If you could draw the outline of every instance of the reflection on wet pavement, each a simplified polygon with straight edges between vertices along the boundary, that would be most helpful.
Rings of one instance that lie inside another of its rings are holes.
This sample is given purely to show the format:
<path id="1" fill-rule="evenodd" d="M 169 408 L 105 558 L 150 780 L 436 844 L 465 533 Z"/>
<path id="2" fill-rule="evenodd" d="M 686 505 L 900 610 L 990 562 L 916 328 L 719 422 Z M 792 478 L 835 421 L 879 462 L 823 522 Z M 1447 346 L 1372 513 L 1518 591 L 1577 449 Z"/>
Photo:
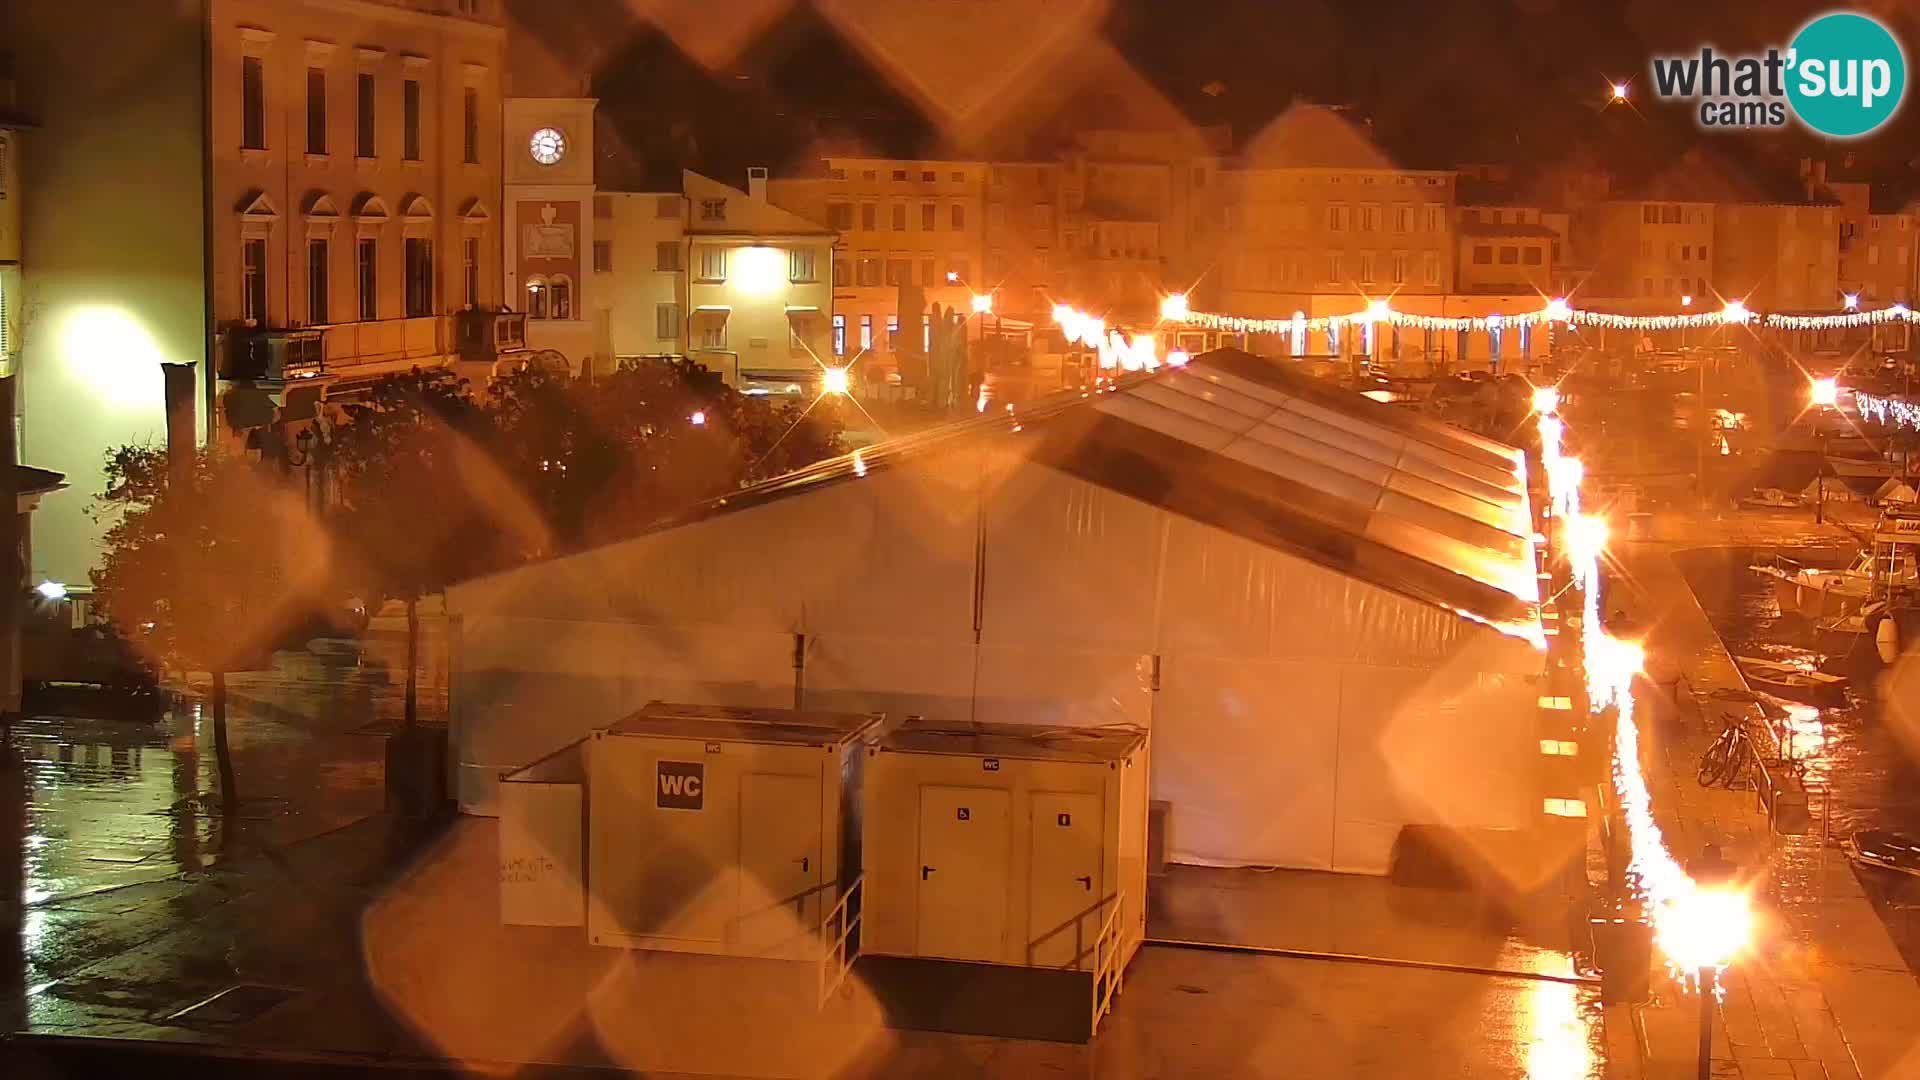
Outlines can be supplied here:
<path id="1" fill-rule="evenodd" d="M 222 822 L 210 716 L 201 698 L 190 690 L 156 723 L 76 717 L 28 716 L 14 732 L 29 782 L 25 847 L 27 904 L 41 905 L 120 886 L 206 869 L 239 848 L 284 844 L 364 817 L 381 809 L 383 743 L 359 730 L 399 716 L 402 674 L 389 668 L 384 649 L 368 654 L 341 642 L 331 651 L 278 654 L 271 670 L 229 676 L 228 726 L 241 803 L 236 819 Z M 444 717 L 444 679 L 421 693 L 423 717 Z"/>

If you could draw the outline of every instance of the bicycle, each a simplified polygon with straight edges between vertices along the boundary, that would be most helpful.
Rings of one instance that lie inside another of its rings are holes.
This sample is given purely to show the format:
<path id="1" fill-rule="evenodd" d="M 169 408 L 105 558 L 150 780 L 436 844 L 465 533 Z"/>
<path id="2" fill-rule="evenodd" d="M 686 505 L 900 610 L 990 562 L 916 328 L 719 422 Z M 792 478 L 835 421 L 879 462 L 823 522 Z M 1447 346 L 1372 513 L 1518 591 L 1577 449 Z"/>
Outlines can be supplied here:
<path id="1" fill-rule="evenodd" d="M 1720 734 L 1702 754 L 1696 773 L 1697 782 L 1704 787 L 1722 786 L 1732 790 L 1743 775 L 1754 757 L 1752 741 L 1742 720 L 1730 716 Z"/>

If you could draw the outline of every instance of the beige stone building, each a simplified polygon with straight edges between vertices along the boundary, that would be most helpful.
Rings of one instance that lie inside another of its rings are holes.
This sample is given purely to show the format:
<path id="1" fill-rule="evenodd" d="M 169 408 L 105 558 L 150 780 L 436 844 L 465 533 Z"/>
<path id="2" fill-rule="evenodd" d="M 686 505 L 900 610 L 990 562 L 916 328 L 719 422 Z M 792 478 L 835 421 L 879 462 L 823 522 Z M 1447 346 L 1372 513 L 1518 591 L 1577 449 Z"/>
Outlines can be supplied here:
<path id="1" fill-rule="evenodd" d="M 1591 204 L 1574 226 L 1583 233 L 1581 247 L 1593 257 L 1594 273 L 1579 298 L 1624 301 L 1628 308 L 1680 312 L 1683 297 L 1692 297 L 1695 304 L 1716 303 L 1725 292 L 1715 293 L 1716 209 L 1712 202 L 1657 200 L 1613 200 Z"/>
<path id="2" fill-rule="evenodd" d="M 596 235 L 596 270 L 592 277 L 594 302 L 608 310 L 610 352 L 615 361 L 685 356 L 684 336 L 686 243 L 685 238 L 686 199 L 680 192 L 601 192 L 594 196 Z"/>
<path id="3" fill-rule="evenodd" d="M 754 169 L 744 190 L 692 172 L 682 174 L 685 203 L 685 315 L 681 331 L 685 354 L 749 394 L 808 395 L 818 391 L 824 371 L 842 366 L 834 356 L 834 287 L 831 279 L 835 231 L 768 201 L 768 180 L 764 169 Z"/>
<path id="4" fill-rule="evenodd" d="M 1840 309 L 1843 295 L 1839 287 L 1838 210 L 1835 206 L 1750 204 L 1717 205 L 1713 217 L 1717 242 L 1712 282 L 1721 295 L 1741 298 L 1754 311 L 1829 314 Z M 1897 254 L 1896 244 L 1885 245 L 1889 258 Z"/>
<path id="5" fill-rule="evenodd" d="M 833 306 L 829 349 L 866 381 L 878 383 L 897 373 L 904 358 L 924 351 L 928 304 L 971 311 L 974 292 L 992 293 L 995 283 L 986 266 L 986 191 L 991 169 L 987 162 L 834 157 L 822 160 L 799 175 L 770 179 L 767 198 L 772 204 L 835 233 L 831 275 Z M 919 311 L 902 313 L 902 287 L 921 296 Z"/>
<path id="6" fill-rule="evenodd" d="M 0 5 L 0 48 L 13 50 L 20 108 L 39 122 L 22 140 L 15 190 L 28 220 L 12 281 L 13 335 L 22 377 L 20 430 L 26 455 L 68 475 L 80 492 L 101 490 L 103 454 L 116 445 L 161 441 L 167 433 L 163 369 L 184 372 L 173 384 L 196 437 L 228 448 L 278 415 L 296 422 L 373 373 L 449 361 L 457 352 L 463 310 L 500 307 L 501 94 L 506 36 L 499 0 L 206 0 L 205 4 L 157 5 L 145 0 L 95 0 L 83 8 L 37 3 Z M 100 524 L 88 517 L 89 498 L 52 499 L 42 512 L 36 558 L 46 576 L 79 583 L 97 556 Z M 519 342 L 488 325 L 488 350 Z"/>

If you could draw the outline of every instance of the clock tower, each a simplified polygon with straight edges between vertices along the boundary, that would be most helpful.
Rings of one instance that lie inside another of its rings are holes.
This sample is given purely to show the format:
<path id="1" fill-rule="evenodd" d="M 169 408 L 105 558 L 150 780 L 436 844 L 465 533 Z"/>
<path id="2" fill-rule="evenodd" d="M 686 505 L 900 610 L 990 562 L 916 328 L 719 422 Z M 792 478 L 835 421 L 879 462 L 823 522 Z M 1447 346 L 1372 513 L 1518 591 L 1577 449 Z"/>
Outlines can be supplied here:
<path id="1" fill-rule="evenodd" d="M 560 353 L 575 374 L 588 370 L 595 358 L 608 362 L 600 299 L 592 295 L 594 241 L 594 172 L 593 131 L 595 99 L 585 98 L 516 97 L 504 102 L 504 260 L 508 306 L 527 313 L 526 341 L 530 350 Z"/>

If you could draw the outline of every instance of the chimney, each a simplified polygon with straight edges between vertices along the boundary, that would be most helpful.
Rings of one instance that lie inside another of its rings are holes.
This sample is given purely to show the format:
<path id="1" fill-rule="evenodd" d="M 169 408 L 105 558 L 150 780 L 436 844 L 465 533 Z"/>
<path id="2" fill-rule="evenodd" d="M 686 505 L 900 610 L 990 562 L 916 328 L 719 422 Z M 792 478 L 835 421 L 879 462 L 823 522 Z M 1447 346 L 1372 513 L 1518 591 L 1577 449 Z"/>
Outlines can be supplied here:
<path id="1" fill-rule="evenodd" d="M 748 183 L 747 190 L 750 197 L 756 201 L 765 202 L 767 195 L 768 171 L 766 167 L 758 166 L 748 167 Z"/>

